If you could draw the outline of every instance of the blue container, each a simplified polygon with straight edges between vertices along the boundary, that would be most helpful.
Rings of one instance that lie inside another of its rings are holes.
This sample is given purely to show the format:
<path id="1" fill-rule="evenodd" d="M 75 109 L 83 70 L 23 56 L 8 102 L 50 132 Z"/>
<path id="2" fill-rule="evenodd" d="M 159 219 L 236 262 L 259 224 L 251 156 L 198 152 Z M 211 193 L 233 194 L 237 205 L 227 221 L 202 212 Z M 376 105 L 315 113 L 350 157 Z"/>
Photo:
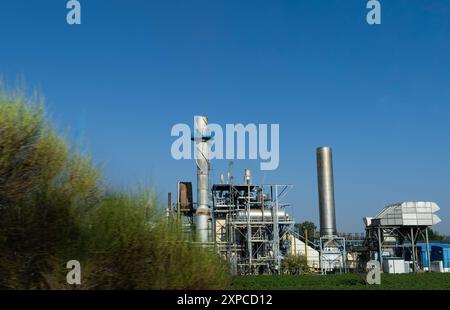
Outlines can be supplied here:
<path id="1" fill-rule="evenodd" d="M 443 245 L 436 246 L 432 246 L 431 249 L 431 261 L 442 261 L 443 263 L 443 267 L 446 268 L 450 268 L 450 245 L 448 244 L 441 244 Z"/>
<path id="2" fill-rule="evenodd" d="M 429 243 L 430 257 L 431 261 L 443 261 L 444 268 L 450 268 L 450 244 L 440 243 L 435 242 Z M 419 260 L 419 264 L 423 267 L 428 269 L 429 265 L 427 258 L 426 247 L 426 243 L 419 243 L 417 246 L 417 255 Z M 405 258 L 407 260 L 411 260 L 411 254 L 407 253 Z"/>

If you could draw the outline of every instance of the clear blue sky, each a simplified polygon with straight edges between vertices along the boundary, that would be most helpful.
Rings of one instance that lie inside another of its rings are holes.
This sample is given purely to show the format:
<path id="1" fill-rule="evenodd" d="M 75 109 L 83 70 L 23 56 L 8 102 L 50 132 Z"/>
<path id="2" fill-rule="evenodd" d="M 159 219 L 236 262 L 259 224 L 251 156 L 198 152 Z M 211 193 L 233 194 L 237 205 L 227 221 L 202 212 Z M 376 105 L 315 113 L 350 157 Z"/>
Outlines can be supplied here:
<path id="1" fill-rule="evenodd" d="M 11 84 L 18 78 L 25 79 L 27 86 L 39 88 L 46 97 L 48 110 L 61 131 L 68 128 L 72 139 L 104 166 L 105 174 L 114 186 L 156 185 L 162 197 L 176 189 L 176 182 L 181 179 L 195 181 L 195 165 L 189 161 L 175 161 L 170 157 L 171 127 L 176 123 L 192 123 L 194 114 L 206 114 L 214 123 L 279 123 L 281 132 L 280 167 L 277 171 L 262 173 L 257 171 L 260 162 L 235 162 L 235 177 L 240 179 L 246 166 L 252 167 L 255 181 L 295 184 L 289 197 L 295 219 L 318 221 L 315 148 L 321 144 L 334 147 L 338 230 L 342 232 L 363 231 L 362 217 L 375 215 L 386 204 L 407 200 L 432 200 L 440 204 L 443 223 L 435 228 L 450 234 L 450 2 L 446 0 L 382 0 L 382 26 L 368 26 L 365 20 L 367 0 L 277 0 L 177 0 L 143 1 L 82 0 L 82 26 L 66 25 L 66 1 L 18 0 L 1 0 L 0 5 L 0 73 Z M 213 162 L 215 181 L 226 168 L 226 162 Z"/>

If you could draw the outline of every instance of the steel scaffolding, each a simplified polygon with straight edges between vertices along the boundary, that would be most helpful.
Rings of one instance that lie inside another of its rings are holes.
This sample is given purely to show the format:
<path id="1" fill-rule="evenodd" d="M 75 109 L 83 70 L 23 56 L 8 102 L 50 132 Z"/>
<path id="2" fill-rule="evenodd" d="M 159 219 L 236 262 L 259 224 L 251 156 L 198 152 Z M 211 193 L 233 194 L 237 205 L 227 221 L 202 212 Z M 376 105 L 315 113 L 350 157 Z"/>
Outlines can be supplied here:
<path id="1" fill-rule="evenodd" d="M 409 251 L 412 263 L 412 270 L 416 272 L 420 271 L 419 260 L 417 253 L 417 244 L 420 238 L 422 237 L 426 245 L 426 257 L 428 262 L 430 262 L 430 249 L 428 237 L 428 226 L 395 226 L 374 225 L 366 227 L 366 236 L 365 245 L 369 252 L 369 257 L 365 259 L 376 259 L 380 261 L 381 266 L 383 266 L 383 253 L 388 253 L 392 256 L 405 258 L 407 251 Z"/>
<path id="2" fill-rule="evenodd" d="M 283 199 L 292 186 L 288 185 L 257 185 L 245 184 L 241 185 L 225 184 L 215 184 L 212 188 L 212 209 L 211 213 L 213 240 L 219 253 L 225 257 L 230 264 L 231 269 L 234 274 L 277 274 L 281 272 L 281 260 L 287 249 L 281 241 L 294 224 L 293 219 L 285 212 L 288 205 L 283 203 Z"/>
<path id="3" fill-rule="evenodd" d="M 337 273 L 344 273 L 348 272 L 347 263 L 346 241 L 345 238 L 337 236 L 322 236 L 319 240 L 320 264 L 321 274 L 326 274 L 330 272 Z"/>

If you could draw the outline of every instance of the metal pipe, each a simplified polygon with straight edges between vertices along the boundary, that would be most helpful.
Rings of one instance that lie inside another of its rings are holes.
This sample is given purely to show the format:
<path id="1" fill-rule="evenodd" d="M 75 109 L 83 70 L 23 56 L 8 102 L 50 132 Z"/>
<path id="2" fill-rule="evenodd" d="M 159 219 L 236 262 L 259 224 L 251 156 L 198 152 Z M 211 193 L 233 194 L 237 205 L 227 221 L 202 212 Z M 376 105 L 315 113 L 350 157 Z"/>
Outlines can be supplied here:
<path id="1" fill-rule="evenodd" d="M 305 259 L 307 263 L 308 261 L 308 231 L 306 228 L 304 232 L 305 244 Z"/>
<path id="2" fill-rule="evenodd" d="M 198 241 L 203 242 L 208 242 L 209 201 L 209 160 L 210 156 L 209 151 L 209 144 L 208 142 L 210 138 L 208 131 L 208 120 L 206 116 L 195 116 L 195 130 L 194 139 L 196 146 L 197 181 L 197 196 L 196 225 L 196 229 Z"/>
<path id="3" fill-rule="evenodd" d="M 247 218 L 247 248 L 249 260 L 250 270 L 252 267 L 252 260 L 253 256 L 252 245 L 252 231 L 251 218 L 249 215 Z M 247 214 L 250 215 L 250 185 L 248 186 L 247 197 Z"/>
<path id="4" fill-rule="evenodd" d="M 320 236 L 337 236 L 335 211 L 334 190 L 333 172 L 332 153 L 332 149 L 329 147 L 319 147 L 317 150 L 317 168 L 318 180 L 319 202 L 320 224 Z"/>
<path id="5" fill-rule="evenodd" d="M 250 183 L 251 185 L 251 173 L 250 169 L 246 168 L 248 169 L 245 169 L 245 175 L 244 180 L 245 184 L 249 185 Z"/>
<path id="6" fill-rule="evenodd" d="M 279 200 L 278 189 L 278 185 L 275 185 L 275 200 L 273 204 L 273 228 L 273 240 L 275 264 L 276 273 L 279 274 L 281 273 L 281 262 L 280 251 L 279 226 L 278 217 L 279 207 L 279 203 L 278 198 Z"/>
<path id="7" fill-rule="evenodd" d="M 295 244 L 295 240 L 293 234 L 289 234 L 288 237 L 289 235 L 288 239 L 289 237 L 290 246 L 289 251 L 290 249 L 290 255 L 293 256 L 295 252 L 294 250 Z"/>
<path id="8" fill-rule="evenodd" d="M 180 199 L 181 199 L 180 194 L 180 182 L 178 182 L 177 189 L 177 225 L 179 226 L 181 221 L 180 220 L 180 204 L 181 206 Z"/>
<path id="9" fill-rule="evenodd" d="M 166 215 L 167 219 L 169 219 L 172 213 L 172 195 L 170 191 L 168 194 L 168 204 L 166 210 Z"/>

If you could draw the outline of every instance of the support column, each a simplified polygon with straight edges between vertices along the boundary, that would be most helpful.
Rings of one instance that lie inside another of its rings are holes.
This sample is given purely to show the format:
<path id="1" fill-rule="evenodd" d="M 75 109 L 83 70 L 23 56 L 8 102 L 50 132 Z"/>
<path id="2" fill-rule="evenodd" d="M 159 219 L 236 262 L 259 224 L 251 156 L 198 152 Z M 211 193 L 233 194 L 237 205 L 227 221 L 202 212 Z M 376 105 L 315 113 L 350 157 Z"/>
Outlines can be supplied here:
<path id="1" fill-rule="evenodd" d="M 411 245 L 412 251 L 413 267 L 413 271 L 416 272 L 417 272 L 416 263 L 416 256 L 415 245 L 415 241 L 413 227 L 411 227 Z"/>
<path id="2" fill-rule="evenodd" d="M 428 227 L 425 228 L 426 242 L 426 254 L 428 265 L 428 272 L 431 272 L 431 263 L 429 247 L 429 242 Z"/>
<path id="3" fill-rule="evenodd" d="M 326 272 L 323 265 L 323 240 L 321 236 L 320 238 L 319 261 L 321 270 L 321 274 L 323 275 L 327 273 Z"/>
<path id="4" fill-rule="evenodd" d="M 378 258 L 380 262 L 380 266 L 381 270 L 383 268 L 382 266 L 383 262 L 382 255 L 382 251 L 381 230 L 382 229 L 378 228 L 378 244 L 379 248 L 378 252 L 379 258 Z"/>
<path id="5" fill-rule="evenodd" d="M 280 248 L 279 245 L 280 241 L 279 234 L 278 212 L 279 208 L 278 197 L 278 185 L 275 185 L 275 202 L 272 209 L 273 221 L 273 232 L 274 252 L 274 256 L 276 263 L 277 273 L 280 274 L 281 270 Z"/>
<path id="6" fill-rule="evenodd" d="M 252 259 L 253 255 L 252 248 L 252 237 L 251 218 L 251 212 L 250 203 L 251 205 L 250 198 L 250 185 L 248 185 L 247 200 L 247 250 L 249 257 L 249 267 L 251 272 L 252 266 Z"/>

